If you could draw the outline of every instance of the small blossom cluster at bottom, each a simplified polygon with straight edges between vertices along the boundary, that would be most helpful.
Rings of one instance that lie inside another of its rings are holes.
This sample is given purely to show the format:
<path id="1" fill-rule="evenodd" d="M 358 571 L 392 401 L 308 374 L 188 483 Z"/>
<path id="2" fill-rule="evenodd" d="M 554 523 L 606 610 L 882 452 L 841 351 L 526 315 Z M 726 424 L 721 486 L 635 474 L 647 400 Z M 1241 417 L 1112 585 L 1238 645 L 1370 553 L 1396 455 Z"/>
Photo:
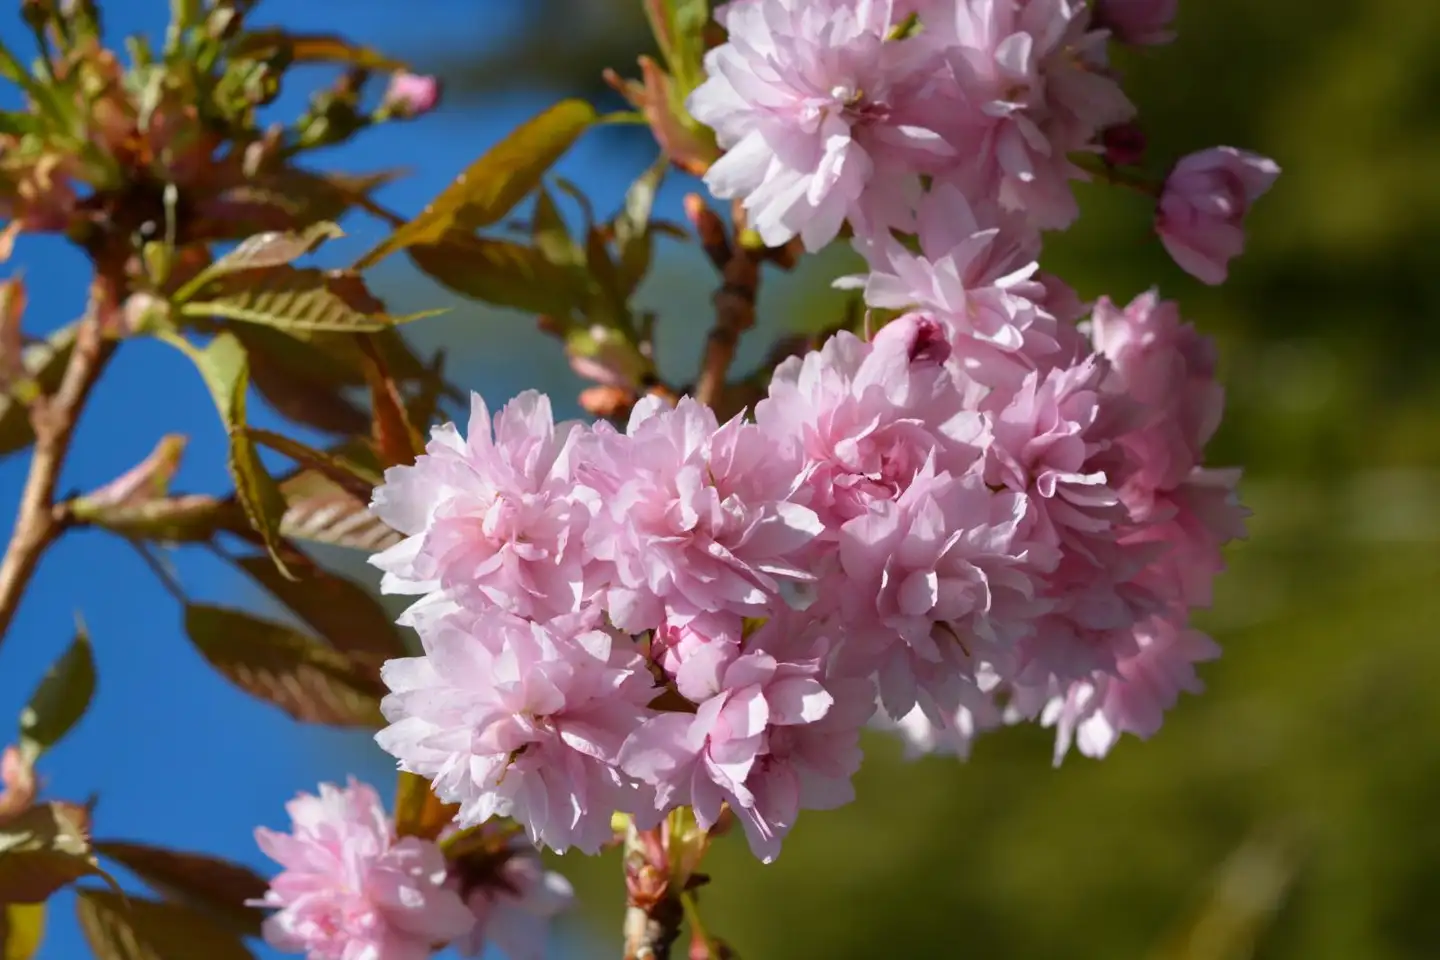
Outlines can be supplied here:
<path id="1" fill-rule="evenodd" d="M 388 662 L 381 746 L 458 808 L 462 828 L 512 816 L 537 844 L 594 851 L 611 840 L 611 811 L 630 813 L 641 830 L 682 804 L 707 829 L 728 805 L 761 860 L 773 860 L 799 812 L 849 803 L 865 724 L 894 727 L 918 748 L 964 753 L 979 731 L 1034 719 L 1057 729 L 1057 760 L 1073 744 L 1092 757 L 1106 753 L 1121 733 L 1150 736 L 1181 691 L 1199 689 L 1193 664 L 1218 655 L 1214 643 L 1188 626 L 1189 611 L 1208 602 L 1223 543 L 1244 532 L 1233 472 L 1204 468 L 1201 457 L 1223 407 L 1212 346 L 1152 294 L 1122 308 L 1102 299 L 1085 318 L 1058 283 L 1025 273 L 951 299 L 937 271 L 934 303 L 891 321 L 869 340 L 841 332 L 814 353 L 782 363 L 755 412 L 723 423 L 696 401 L 642 400 L 623 433 L 606 424 L 556 424 L 544 395 L 523 393 L 495 416 L 475 397 L 468 432 L 440 426 L 416 464 L 389 470 L 372 507 L 406 539 L 375 557 L 388 591 L 421 596 L 401 619 L 419 632 L 424 655 Z M 910 262 L 896 249 L 893 268 L 915 287 Z"/>
<path id="2" fill-rule="evenodd" d="M 468 849 L 484 848 L 481 856 L 447 857 L 438 843 L 414 837 L 398 838 L 375 790 L 352 779 L 345 789 L 322 783 L 318 795 L 302 794 L 286 806 L 293 822 L 290 834 L 259 828 L 255 836 L 262 850 L 283 867 L 262 899 L 251 904 L 277 910 L 266 919 L 263 933 L 268 944 L 282 951 L 304 953 L 312 960 L 427 960 L 440 946 L 455 945 L 465 957 L 479 956 L 487 944 L 497 946 L 509 960 L 543 960 L 549 919 L 569 905 L 573 893 L 562 876 L 544 870 L 532 846 L 495 832 L 471 838 Z"/>

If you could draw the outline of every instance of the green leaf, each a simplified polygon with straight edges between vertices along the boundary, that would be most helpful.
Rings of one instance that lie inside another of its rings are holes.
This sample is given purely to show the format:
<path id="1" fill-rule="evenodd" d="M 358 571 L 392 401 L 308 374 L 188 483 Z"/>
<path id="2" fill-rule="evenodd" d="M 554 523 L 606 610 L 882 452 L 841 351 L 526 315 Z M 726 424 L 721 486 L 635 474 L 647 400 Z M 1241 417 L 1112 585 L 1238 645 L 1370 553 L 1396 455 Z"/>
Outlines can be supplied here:
<path id="1" fill-rule="evenodd" d="M 548 261 L 558 264 L 583 264 L 583 254 L 571 237 L 551 194 L 542 187 L 537 194 L 531 225 L 531 236 L 534 246 Z"/>
<path id="2" fill-rule="evenodd" d="M 284 267 L 271 267 L 262 273 L 221 279 L 199 299 L 185 303 L 181 309 L 183 316 L 198 318 L 214 317 L 274 327 L 284 330 L 345 332 L 376 331 L 425 316 L 435 315 L 436 310 L 397 318 L 385 314 L 383 305 L 370 294 L 358 276 L 350 273 Z"/>
<path id="3" fill-rule="evenodd" d="M 228 468 L 236 487 L 237 499 L 253 529 L 259 533 L 277 567 L 288 576 L 281 554 L 284 546 L 280 528 L 285 508 L 284 497 L 260 460 L 254 444 L 244 430 L 246 419 L 245 401 L 248 382 L 248 363 L 244 346 L 233 334 L 221 333 L 202 351 L 177 336 L 164 338 L 190 357 L 200 371 L 211 392 L 229 436 Z"/>
<path id="4" fill-rule="evenodd" d="M 391 658 L 408 656 L 408 650 L 390 615 L 368 591 L 354 582 L 329 572 L 299 554 L 289 561 L 289 566 L 300 575 L 299 581 L 290 581 L 280 576 L 266 556 L 257 555 L 236 558 L 234 563 L 338 650 Z"/>
<path id="5" fill-rule="evenodd" d="M 422 271 L 458 294 L 490 304 L 567 319 L 585 297 L 584 273 L 576 267 L 554 262 L 538 249 L 514 242 L 456 233 L 448 236 L 439 244 L 415 246 L 410 251 L 411 258 Z"/>
<path id="6" fill-rule="evenodd" d="M 102 875 L 85 835 L 82 809 L 65 803 L 52 802 L 32 807 L 0 825 L 0 903 L 35 903 L 43 901 L 58 889 L 85 875 Z"/>
<path id="7" fill-rule="evenodd" d="M 255 442 L 272 449 L 294 460 L 300 465 L 316 469 L 345 490 L 364 500 L 369 500 L 375 488 L 384 481 L 381 474 L 332 453 L 311 448 L 297 441 L 279 434 L 254 428 L 246 428 L 246 432 Z"/>
<path id="8" fill-rule="evenodd" d="M 282 55 L 292 63 L 338 63 L 365 69 L 396 71 L 408 69 L 404 62 L 387 56 L 371 48 L 351 43 L 338 35 L 292 33 L 276 28 L 248 32 L 240 37 L 230 47 L 229 54 L 232 59 L 246 59 L 263 60 Z"/>
<path id="9" fill-rule="evenodd" d="M 450 231 L 471 232 L 499 221 L 539 185 L 544 174 L 597 117 L 592 106 L 580 100 L 565 100 L 520 127 L 472 164 L 417 217 L 403 225 L 355 264 L 356 271 L 370 267 L 397 251 L 417 245 L 439 243 Z"/>
<path id="10" fill-rule="evenodd" d="M 645 7 L 662 53 L 679 89 L 679 100 L 683 100 L 703 80 L 704 30 L 710 19 L 710 0 L 646 0 Z"/>
<path id="11" fill-rule="evenodd" d="M 203 910 L 244 936 L 260 936 L 264 913 L 260 908 L 245 906 L 247 900 L 263 898 L 269 882 L 247 867 L 203 854 L 178 851 L 131 842 L 105 841 L 94 844 L 96 852 L 125 867 L 168 900 Z"/>
<path id="12" fill-rule="evenodd" d="M 72 323 L 50 334 L 44 341 L 25 347 L 21 352 L 21 365 L 30 390 L 36 393 L 48 394 L 58 388 L 74 348 L 78 324 Z M 27 448 L 35 440 L 26 403 L 15 395 L 22 391 L 12 387 L 9 393 L 0 393 L 0 457 Z"/>
<path id="13" fill-rule="evenodd" d="M 376 727 L 383 725 L 378 702 L 386 691 L 378 676 L 378 663 L 363 663 L 355 657 L 330 648 L 288 626 L 253 617 L 241 611 L 206 605 L 189 605 L 185 615 L 186 630 L 192 642 L 212 666 L 245 691 L 276 706 L 297 720 L 343 726 Z"/>
<path id="14" fill-rule="evenodd" d="M 123 896 L 107 891 L 86 889 L 79 892 L 76 903 L 77 919 L 96 960 L 234 960 L 255 960 L 239 936 L 204 915 L 179 905 Z"/>
<path id="15" fill-rule="evenodd" d="M 648 271 L 653 254 L 653 235 L 650 225 L 656 194 L 670 165 L 668 158 L 662 155 L 627 191 L 624 208 L 616 218 L 612 227 L 619 261 L 617 266 L 620 288 L 626 297 L 633 293 Z"/>
<path id="16" fill-rule="evenodd" d="M 46 908 L 44 903 L 26 904 L 13 903 L 0 906 L 0 960 L 32 960 L 38 952 L 44 936 Z"/>
<path id="17" fill-rule="evenodd" d="M 80 623 L 74 638 L 64 653 L 48 670 L 20 715 L 20 749 L 29 764 L 61 740 L 84 715 L 92 699 L 96 684 L 96 672 L 90 640 L 84 625 Z"/>
<path id="18" fill-rule="evenodd" d="M 314 250 L 327 240 L 344 237 L 343 231 L 332 221 L 320 221 L 300 232 L 270 231 L 254 235 L 244 240 L 185 284 L 174 296 L 174 302 L 184 302 L 210 282 L 232 274 L 289 265 Z"/>
<path id="19" fill-rule="evenodd" d="M 395 825 L 397 836 L 414 836 L 433 841 L 453 820 L 459 808 L 459 804 L 444 804 L 434 796 L 430 782 L 413 773 L 400 772 L 395 803 Z"/>

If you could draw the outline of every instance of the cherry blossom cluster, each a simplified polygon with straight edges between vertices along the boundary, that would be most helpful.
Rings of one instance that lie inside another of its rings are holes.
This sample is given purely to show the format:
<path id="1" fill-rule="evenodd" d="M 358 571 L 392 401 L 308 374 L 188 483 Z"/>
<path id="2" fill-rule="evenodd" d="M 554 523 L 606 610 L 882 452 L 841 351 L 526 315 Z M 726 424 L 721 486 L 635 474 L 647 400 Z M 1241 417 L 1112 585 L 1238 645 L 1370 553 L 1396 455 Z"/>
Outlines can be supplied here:
<path id="1" fill-rule="evenodd" d="M 375 557 L 385 591 L 418 597 L 400 620 L 417 631 L 424 653 L 385 664 L 381 746 L 458 810 L 453 830 L 487 830 L 509 817 L 538 845 L 594 852 L 615 839 L 614 812 L 643 832 L 684 806 L 707 831 L 731 810 L 759 859 L 772 861 L 801 811 L 850 803 L 867 725 L 898 732 L 914 752 L 967 754 L 981 732 L 1030 721 L 1055 729 L 1055 763 L 1071 749 L 1100 758 L 1126 733 L 1148 738 L 1219 648 L 1189 621 L 1209 601 L 1225 543 L 1245 533 L 1235 471 L 1207 467 L 1203 453 L 1223 414 L 1214 347 L 1153 291 L 1121 306 L 1104 297 L 1089 305 L 1038 265 L 1043 231 L 1071 224 L 1081 157 L 1156 198 L 1156 229 L 1178 264 L 1205 282 L 1220 283 L 1244 243 L 1243 217 L 1279 173 L 1271 160 L 1227 147 L 1187 156 L 1155 187 L 1117 173 L 1135 160 L 1134 110 L 1107 65 L 1108 44 L 1166 42 L 1175 0 L 732 0 L 715 12 L 729 37 L 706 56 L 707 78 L 687 104 L 727 151 L 705 177 L 713 193 L 737 200 L 765 243 L 823 247 L 846 231 L 869 269 L 838 281 L 870 306 L 864 335 L 841 331 L 813 352 L 780 363 L 761 402 L 724 423 L 695 399 L 642 398 L 624 426 L 555 421 L 548 397 L 526 391 L 494 414 L 476 394 L 467 427 L 438 426 L 416 463 L 387 470 L 371 509 L 404 538 Z M 293 802 L 294 834 L 259 833 L 262 847 L 285 867 L 268 896 L 270 942 L 321 958 L 426 956 L 436 944 L 495 942 L 527 957 L 569 889 L 514 846 L 501 879 L 465 877 L 434 842 L 396 838 L 372 790 L 354 784 Z"/>
<path id="2" fill-rule="evenodd" d="M 530 844 L 500 841 L 501 854 L 486 858 L 481 871 L 455 868 L 448 862 L 437 843 L 414 837 L 398 838 L 375 790 L 352 779 L 345 789 L 322 783 L 318 795 L 301 794 L 286 806 L 293 823 L 290 834 L 259 828 L 255 836 L 262 850 L 282 867 L 263 899 L 251 905 L 277 909 L 265 920 L 264 937 L 273 948 L 305 954 L 312 960 L 427 960 L 440 945 L 454 945 L 462 956 L 479 957 L 488 944 L 498 948 L 511 960 L 544 960 L 548 920 L 569 905 L 573 895 L 567 880 L 544 869 Z"/>
<path id="3" fill-rule="evenodd" d="M 693 117 L 713 128 L 726 154 L 707 171 L 706 184 L 717 197 L 742 199 L 753 227 L 768 244 L 778 246 L 798 236 L 812 252 L 834 240 L 846 224 L 855 236 L 886 236 L 893 230 L 912 233 L 930 187 L 951 186 L 968 198 L 995 201 L 1034 229 L 1064 229 L 1079 215 L 1071 183 L 1088 177 L 1080 161 L 1089 156 L 1113 174 L 1144 156 L 1132 106 L 1108 60 L 1110 42 L 1145 45 L 1168 42 L 1178 0 L 793 0 L 731 0 L 715 11 L 729 38 L 706 56 L 707 80 L 688 99 Z M 1185 158 L 1163 183 L 1129 182 L 1159 197 L 1155 229 L 1182 268 L 1209 284 L 1224 281 L 1227 261 L 1242 251 L 1244 214 L 1279 174 L 1269 159 L 1231 148 L 1214 148 Z"/>
<path id="4" fill-rule="evenodd" d="M 1057 757 L 1077 738 L 1082 753 L 1103 755 L 1121 732 L 1150 735 L 1180 691 L 1198 687 L 1192 664 L 1217 654 L 1213 642 L 1188 627 L 1188 611 L 1207 602 L 1223 543 L 1242 532 L 1232 473 L 1201 467 L 1202 450 L 1221 417 L 1213 347 L 1151 293 L 1122 308 L 1102 299 L 1079 325 L 1075 297 L 1036 270 L 1032 247 L 1007 233 L 1002 212 L 977 213 L 953 187 L 938 187 L 921 210 L 919 254 L 895 243 L 866 248 L 877 268 L 862 282 L 872 303 L 912 307 L 868 340 L 845 332 L 777 369 L 767 399 L 723 425 L 696 401 L 642 400 L 623 434 L 607 424 L 555 424 L 546 397 L 526 392 L 493 417 L 476 396 L 466 436 L 446 424 L 414 465 L 389 470 L 373 509 L 407 539 L 375 557 L 388 591 L 423 595 L 402 619 L 418 631 L 425 655 L 387 663 L 382 746 L 459 808 L 461 826 L 513 816 L 539 844 L 594 851 L 612 839 L 612 810 L 649 822 L 684 804 L 707 829 L 729 805 L 761 859 L 772 859 L 800 811 L 850 802 L 861 728 L 871 721 L 898 726 L 915 744 L 964 752 L 979 730 L 1034 718 L 1058 728 Z"/>

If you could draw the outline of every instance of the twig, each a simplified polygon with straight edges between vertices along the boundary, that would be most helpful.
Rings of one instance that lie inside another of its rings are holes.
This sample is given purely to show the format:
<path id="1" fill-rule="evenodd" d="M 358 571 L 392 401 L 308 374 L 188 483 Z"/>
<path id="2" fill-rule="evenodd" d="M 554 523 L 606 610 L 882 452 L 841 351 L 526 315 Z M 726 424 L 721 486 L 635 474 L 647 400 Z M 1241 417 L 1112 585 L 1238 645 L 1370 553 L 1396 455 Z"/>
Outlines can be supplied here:
<path id="1" fill-rule="evenodd" d="M 75 346 L 57 392 L 34 402 L 30 411 L 36 439 L 11 538 L 0 564 L 0 643 L 4 639 L 25 590 L 45 550 L 59 537 L 72 521 L 67 504 L 55 502 L 55 492 L 81 410 L 117 344 L 105 337 L 102 325 L 107 308 L 98 289 L 89 312 L 78 330 Z"/>
<path id="2" fill-rule="evenodd" d="M 694 395 L 699 402 L 715 407 L 723 396 L 729 369 L 734 359 L 740 336 L 754 325 L 756 300 L 764 251 L 749 249 L 739 243 L 730 244 L 724 237 L 724 229 L 717 215 L 706 207 L 697 194 L 686 197 L 686 211 L 697 230 L 703 247 L 722 270 L 722 285 L 714 296 L 715 322 L 708 336 Z M 740 230 L 737 222 L 737 241 Z"/>
<path id="3" fill-rule="evenodd" d="M 623 926 L 624 960 L 669 960 L 673 945 L 679 936 L 684 914 L 679 891 L 672 883 L 668 851 L 663 839 L 664 829 L 659 827 L 643 831 L 637 830 L 632 822 L 626 822 L 623 859 L 627 894 L 627 903 Z"/>

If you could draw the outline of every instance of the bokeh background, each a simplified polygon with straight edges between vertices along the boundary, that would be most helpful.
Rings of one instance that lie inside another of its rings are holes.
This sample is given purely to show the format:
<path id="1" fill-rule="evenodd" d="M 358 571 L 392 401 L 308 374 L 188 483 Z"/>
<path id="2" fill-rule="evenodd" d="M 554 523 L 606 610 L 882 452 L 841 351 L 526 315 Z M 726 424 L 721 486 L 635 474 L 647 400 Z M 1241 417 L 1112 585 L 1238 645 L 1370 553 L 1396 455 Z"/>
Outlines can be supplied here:
<path id="1" fill-rule="evenodd" d="M 1203 623 L 1225 646 L 1225 659 L 1204 669 L 1209 693 L 1182 701 L 1154 741 L 1124 740 L 1103 764 L 1075 756 L 1052 770 L 1047 732 L 1012 730 L 983 741 L 971 761 L 902 761 L 897 744 L 875 737 L 858 780 L 859 803 L 834 813 L 807 813 L 776 865 L 761 867 L 736 837 L 718 842 L 703 903 L 710 926 L 750 959 L 912 957 L 1384 960 L 1440 957 L 1440 635 L 1440 66 L 1440 5 L 1431 0 L 1182 0 L 1177 44 L 1121 60 L 1157 159 L 1222 142 L 1274 155 L 1286 173 L 1253 213 L 1249 250 L 1221 290 L 1202 288 L 1165 260 L 1139 197 L 1087 187 L 1081 227 L 1047 246 L 1046 263 L 1083 293 L 1128 298 L 1155 283 L 1222 346 L 1230 406 L 1212 460 L 1246 467 L 1245 498 L 1256 514 Z M 83 612 L 95 639 L 101 687 L 89 717 L 43 766 L 54 796 L 99 795 L 97 834 L 213 851 L 268 871 L 249 835 L 256 824 L 284 825 L 283 803 L 297 791 L 354 773 L 389 788 L 391 767 L 364 736 L 302 727 L 226 685 L 188 648 L 174 603 L 120 542 L 79 532 L 50 553 L 0 655 L 0 718 L 16 712 Z M 341 169 L 407 166 L 413 175 L 381 193 L 387 207 L 413 213 L 466 163 L 525 117 L 564 94 L 605 99 L 601 68 L 628 69 L 650 46 L 636 0 L 271 0 L 260 19 L 298 30 L 339 29 L 448 79 L 446 105 L 426 120 L 366 137 L 330 158 Z M 90 488 L 136 463 L 165 431 L 193 438 L 179 488 L 217 492 L 224 486 L 223 439 L 205 391 L 181 357 L 157 344 L 136 343 L 107 376 L 84 422 L 63 487 Z M 550 390 L 568 413 L 580 383 L 529 317 L 458 303 L 451 314 L 410 328 L 418 346 L 448 348 L 452 375 L 496 403 L 530 385 Z M 660 361 L 672 380 L 690 379 L 710 314 L 711 270 L 695 248 L 667 242 L 640 299 L 661 313 Z M 748 335 L 740 364 L 754 363 L 778 334 L 836 323 L 844 306 L 826 284 L 847 262 L 843 253 L 809 260 L 794 276 L 766 279 L 760 329 Z M 583 898 L 554 941 L 556 957 L 616 957 L 623 895 L 616 856 L 561 861 Z M 591 133 L 558 167 L 608 213 L 655 152 L 644 130 Z M 83 262 L 60 244 L 26 238 L 9 268 L 27 273 L 33 324 L 58 327 L 81 309 Z M 175 556 L 187 592 L 235 605 L 262 601 L 205 553 Z M 168 12 L 163 0 L 105 0 L 109 33 L 160 32 Z M 396 260 L 377 283 L 402 311 L 452 302 Z M 40 960 L 77 960 L 88 955 L 61 896 Z M 23 457 L 0 462 L 0 495 L 7 517 L 23 479 Z M 671 178 L 659 214 L 677 220 L 686 183 Z M 380 236 L 379 225 L 347 223 L 355 252 Z M 12 12 L 0 20 L 0 38 L 24 49 L 23 31 Z M 326 557 L 358 573 L 356 558 Z"/>

